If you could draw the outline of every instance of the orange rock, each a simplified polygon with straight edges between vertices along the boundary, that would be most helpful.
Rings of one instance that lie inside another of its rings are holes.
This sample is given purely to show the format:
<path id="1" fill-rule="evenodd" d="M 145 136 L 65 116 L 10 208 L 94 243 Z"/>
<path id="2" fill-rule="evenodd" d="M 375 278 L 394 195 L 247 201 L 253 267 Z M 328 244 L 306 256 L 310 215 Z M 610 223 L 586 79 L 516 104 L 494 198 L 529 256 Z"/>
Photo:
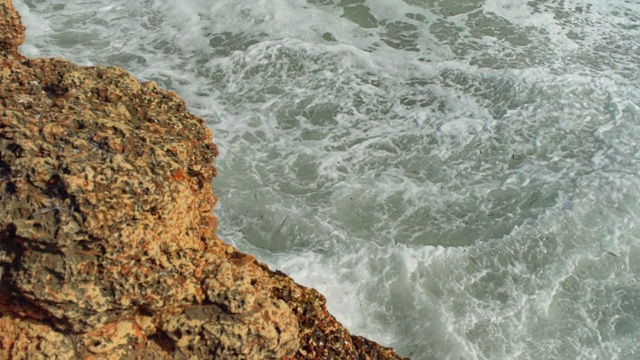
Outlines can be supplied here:
<path id="1" fill-rule="evenodd" d="M 3 58 L 9 56 L 15 56 L 21 58 L 16 48 L 23 43 L 25 39 L 25 29 L 20 20 L 20 17 L 10 0 L 0 0 L 0 14 L 3 14 L 0 18 L 0 29 L 2 30 L 0 33 L 0 56 Z M 6 66 L 3 62 L 3 68 Z"/>
<path id="2" fill-rule="evenodd" d="M 302 287 L 280 272 L 274 272 L 251 256 L 239 252 L 215 237 L 217 222 L 212 212 L 216 202 L 211 183 L 216 173 L 213 162 L 218 150 L 211 142 L 212 134 L 200 119 L 186 111 L 186 104 L 175 94 L 161 89 L 153 82 L 141 83 L 118 67 L 81 67 L 61 59 L 26 59 L 16 51 L 24 39 L 24 28 L 10 0 L 0 0 L 0 211 L 0 359 L 202 359 L 209 358 L 232 359 L 336 359 L 390 359 L 398 356 L 391 350 L 359 337 L 354 337 L 326 311 L 325 299 L 314 290 Z"/>

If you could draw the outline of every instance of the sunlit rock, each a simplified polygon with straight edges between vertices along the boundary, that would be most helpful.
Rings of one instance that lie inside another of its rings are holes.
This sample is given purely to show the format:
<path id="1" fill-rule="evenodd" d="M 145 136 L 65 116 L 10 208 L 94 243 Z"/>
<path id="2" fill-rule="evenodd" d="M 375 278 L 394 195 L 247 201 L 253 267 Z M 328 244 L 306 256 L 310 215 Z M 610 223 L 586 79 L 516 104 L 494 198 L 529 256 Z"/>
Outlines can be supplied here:
<path id="1" fill-rule="evenodd" d="M 16 51 L 24 39 L 24 29 L 10 1 L 0 0 L 0 295 L 0 359 L 148 359 L 397 358 L 393 351 L 359 337 L 353 337 L 326 311 L 325 300 L 317 291 L 299 286 L 283 274 L 272 271 L 249 255 L 242 254 L 216 237 L 216 220 L 212 212 L 216 202 L 211 185 L 215 172 L 213 162 L 217 152 L 211 133 L 199 118 L 187 112 L 184 101 L 152 82 L 140 83 L 125 70 L 115 67 L 81 67 L 62 59 L 26 59 Z"/>

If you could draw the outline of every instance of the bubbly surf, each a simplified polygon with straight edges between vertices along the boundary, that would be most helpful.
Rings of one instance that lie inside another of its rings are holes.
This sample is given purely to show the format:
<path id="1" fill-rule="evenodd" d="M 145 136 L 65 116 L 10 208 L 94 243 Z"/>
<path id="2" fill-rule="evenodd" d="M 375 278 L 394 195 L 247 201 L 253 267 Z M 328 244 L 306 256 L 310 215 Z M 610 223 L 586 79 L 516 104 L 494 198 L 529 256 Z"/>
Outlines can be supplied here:
<path id="1" fill-rule="evenodd" d="M 152 80 L 179 93 L 213 130 L 222 154 L 216 163 L 220 174 L 215 182 L 221 238 L 327 295 L 329 310 L 351 330 L 416 359 L 637 359 L 640 355 L 640 147 L 640 4 L 622 0 L 525 1 L 521 0 L 450 1 L 402 0 L 241 0 L 53 1 L 14 0 L 27 28 L 27 42 L 21 49 L 28 56 L 61 56 L 81 64 L 121 65 L 143 80 Z"/>

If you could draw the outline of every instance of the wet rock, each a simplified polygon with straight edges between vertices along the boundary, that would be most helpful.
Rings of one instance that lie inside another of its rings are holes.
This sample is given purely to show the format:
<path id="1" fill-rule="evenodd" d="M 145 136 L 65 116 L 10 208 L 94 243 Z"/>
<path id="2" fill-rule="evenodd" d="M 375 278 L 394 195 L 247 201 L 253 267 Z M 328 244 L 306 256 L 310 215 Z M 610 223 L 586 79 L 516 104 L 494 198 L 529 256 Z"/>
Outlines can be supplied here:
<path id="1" fill-rule="evenodd" d="M 25 59 L 16 49 L 24 39 L 24 29 L 10 1 L 0 0 L 0 213 L 0 359 L 170 359 L 379 358 L 397 358 L 394 352 L 373 342 L 351 335 L 326 311 L 325 300 L 316 290 L 308 289 L 220 241 L 216 235 L 216 220 L 212 212 L 216 199 L 210 186 L 215 173 L 213 162 L 217 152 L 211 133 L 199 118 L 187 112 L 185 102 L 152 82 L 141 83 L 120 67 L 81 67 L 62 59 Z"/>

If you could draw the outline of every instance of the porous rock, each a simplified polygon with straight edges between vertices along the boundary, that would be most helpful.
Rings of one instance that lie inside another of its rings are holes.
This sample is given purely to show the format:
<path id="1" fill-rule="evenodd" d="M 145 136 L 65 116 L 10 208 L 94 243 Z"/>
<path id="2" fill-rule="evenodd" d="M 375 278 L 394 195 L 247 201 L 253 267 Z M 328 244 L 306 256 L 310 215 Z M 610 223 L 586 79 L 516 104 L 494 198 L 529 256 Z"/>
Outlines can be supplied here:
<path id="1" fill-rule="evenodd" d="M 290 278 L 225 244 L 216 236 L 216 220 L 212 212 L 216 201 L 210 184 L 216 172 L 212 162 L 218 151 L 211 141 L 212 135 L 199 118 L 187 112 L 185 102 L 152 82 L 141 83 L 119 67 L 81 67 L 62 59 L 26 59 L 16 49 L 24 40 L 24 28 L 10 0 L 0 0 L 0 223 L 0 359 L 257 359 L 300 358 L 319 359 L 398 358 L 391 350 L 363 338 L 353 336 L 326 311 L 325 300 L 317 291 L 297 285 Z"/>

